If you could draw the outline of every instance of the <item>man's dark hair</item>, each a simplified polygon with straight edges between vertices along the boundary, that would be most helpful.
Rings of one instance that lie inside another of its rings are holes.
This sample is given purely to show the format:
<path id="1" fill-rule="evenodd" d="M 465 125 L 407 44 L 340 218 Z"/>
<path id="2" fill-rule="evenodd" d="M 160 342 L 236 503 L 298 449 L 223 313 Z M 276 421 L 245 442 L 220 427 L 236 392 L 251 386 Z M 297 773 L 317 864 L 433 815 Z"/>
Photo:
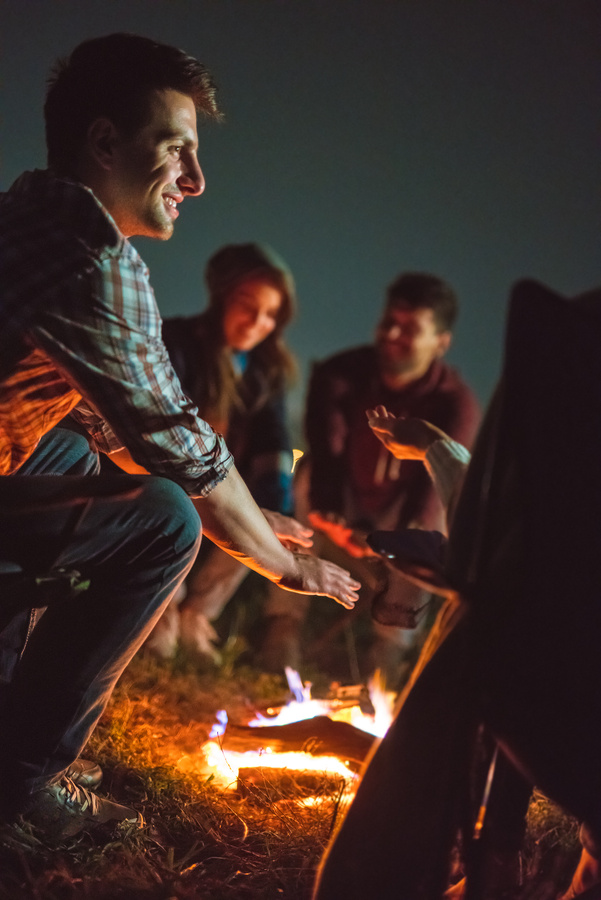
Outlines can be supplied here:
<path id="1" fill-rule="evenodd" d="M 415 309 L 426 308 L 432 309 L 434 318 L 438 332 L 451 331 L 457 317 L 459 309 L 458 299 L 452 288 L 444 281 L 436 276 L 424 273 L 407 272 L 400 275 L 388 286 L 386 296 L 387 306 L 402 305 Z"/>
<path id="2" fill-rule="evenodd" d="M 149 114 L 149 96 L 152 91 L 171 89 L 190 96 L 197 110 L 209 118 L 219 120 L 221 115 L 215 100 L 216 87 L 210 74 L 203 64 L 176 48 L 134 34 L 116 33 L 107 36 L 86 41 L 76 47 L 68 58 L 57 61 L 50 74 L 44 109 L 48 164 L 57 174 L 74 174 L 90 124 L 99 117 L 107 117 L 124 136 L 131 136 L 147 122 Z"/>

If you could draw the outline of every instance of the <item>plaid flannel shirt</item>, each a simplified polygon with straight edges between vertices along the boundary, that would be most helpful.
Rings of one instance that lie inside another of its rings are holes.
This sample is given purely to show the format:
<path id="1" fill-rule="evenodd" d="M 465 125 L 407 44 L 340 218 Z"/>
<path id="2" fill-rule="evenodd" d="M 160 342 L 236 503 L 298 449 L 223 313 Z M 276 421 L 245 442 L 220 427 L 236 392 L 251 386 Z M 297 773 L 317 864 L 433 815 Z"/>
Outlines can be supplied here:
<path id="1" fill-rule="evenodd" d="M 40 438 L 69 412 L 85 427 L 96 449 L 109 453 L 126 446 L 135 461 L 153 474 L 173 479 L 192 497 L 204 496 L 227 475 L 233 461 L 222 437 L 200 418 L 195 405 L 184 395 L 161 338 L 161 321 L 146 267 L 141 258 L 88 188 L 45 171 L 25 172 L 0 199 L 0 475 L 13 474 L 34 450 Z"/>

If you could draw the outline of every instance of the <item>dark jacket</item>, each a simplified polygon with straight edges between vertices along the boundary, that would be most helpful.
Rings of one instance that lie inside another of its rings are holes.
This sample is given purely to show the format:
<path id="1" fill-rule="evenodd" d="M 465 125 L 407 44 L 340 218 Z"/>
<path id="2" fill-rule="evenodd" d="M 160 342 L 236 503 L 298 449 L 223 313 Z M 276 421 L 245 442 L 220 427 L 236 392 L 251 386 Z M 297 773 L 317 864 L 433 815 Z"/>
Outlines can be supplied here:
<path id="1" fill-rule="evenodd" d="M 305 425 L 312 464 L 310 498 L 311 508 L 343 514 L 353 526 L 368 528 L 402 528 L 414 523 L 425 529 L 440 528 L 445 516 L 426 471 L 420 461 L 404 461 L 401 466 L 373 434 L 367 423 L 365 411 L 382 403 L 397 416 L 413 416 L 429 421 L 469 448 L 474 440 L 480 418 L 480 412 L 475 396 L 456 371 L 443 362 L 435 361 L 426 374 L 400 391 L 391 391 L 380 379 L 374 346 L 363 346 L 342 352 L 314 366 L 309 389 Z"/>
<path id="2" fill-rule="evenodd" d="M 240 389 L 243 405 L 232 412 L 227 427 L 226 441 L 240 472 L 259 506 L 289 514 L 292 508 L 291 489 L 292 448 L 286 420 L 284 393 L 272 391 L 251 350 L 243 359 L 244 367 Z M 198 407 L 202 416 L 206 410 L 206 389 L 209 362 L 208 341 L 215 341 L 212 331 L 207 327 L 205 314 L 200 316 L 168 318 L 163 323 L 163 339 L 175 370 L 186 393 Z"/>

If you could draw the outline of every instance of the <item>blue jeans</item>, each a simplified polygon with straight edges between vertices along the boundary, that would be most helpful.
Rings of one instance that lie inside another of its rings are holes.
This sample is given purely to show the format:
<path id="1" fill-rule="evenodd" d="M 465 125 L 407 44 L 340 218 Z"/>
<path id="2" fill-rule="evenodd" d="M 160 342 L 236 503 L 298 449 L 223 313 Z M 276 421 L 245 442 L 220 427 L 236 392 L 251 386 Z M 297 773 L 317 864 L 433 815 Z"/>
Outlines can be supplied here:
<path id="1" fill-rule="evenodd" d="M 58 775 L 80 754 L 107 703 L 118 678 L 144 640 L 187 573 L 197 553 L 201 533 L 200 520 L 190 499 L 176 483 L 154 476 L 100 475 L 98 458 L 82 435 L 58 427 L 48 434 L 29 461 L 15 475 L 0 479 L 0 558 L 20 565 L 25 573 L 42 573 L 53 567 L 78 570 L 91 583 L 86 591 L 51 602 L 33 629 L 4 689 L 0 710 L 0 784 L 6 807 L 17 806 L 27 794 Z M 108 494 L 65 505 L 59 502 L 62 491 L 74 492 L 85 498 L 92 488 L 94 494 L 106 490 Z M 24 513 L 2 502 L 3 492 L 14 495 L 16 489 L 26 502 Z M 136 496 L 119 495 L 130 487 Z"/>

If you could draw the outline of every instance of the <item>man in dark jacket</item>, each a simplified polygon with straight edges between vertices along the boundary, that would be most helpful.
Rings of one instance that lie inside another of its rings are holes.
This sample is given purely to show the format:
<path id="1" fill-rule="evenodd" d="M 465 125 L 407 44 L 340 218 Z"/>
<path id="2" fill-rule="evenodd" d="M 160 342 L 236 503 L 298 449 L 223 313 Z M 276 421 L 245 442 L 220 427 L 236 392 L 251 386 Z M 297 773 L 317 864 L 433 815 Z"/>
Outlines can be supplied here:
<path id="1" fill-rule="evenodd" d="M 363 537 L 372 530 L 410 528 L 444 531 L 445 512 L 420 461 L 400 461 L 391 456 L 371 432 L 364 412 L 383 403 L 395 416 L 424 418 L 469 448 L 472 444 L 480 420 L 479 406 L 472 391 L 443 358 L 449 348 L 459 305 L 453 289 L 439 277 L 423 273 L 402 273 L 389 287 L 374 343 L 339 353 L 314 366 L 309 388 L 305 423 L 309 452 L 308 518 L 312 526 L 328 536 L 329 544 L 319 544 L 321 553 L 342 549 L 344 555 L 335 557 L 362 574 L 364 604 L 378 592 L 373 609 L 377 637 L 367 665 L 396 669 L 398 661 L 420 630 L 393 627 L 404 623 L 414 625 L 414 610 L 424 607 L 425 595 L 395 573 L 387 574 L 395 583 L 383 591 L 381 564 L 375 565 Z M 307 602 L 294 603 L 294 622 L 284 597 L 278 607 L 277 592 L 272 592 L 275 601 L 270 604 L 274 636 L 294 634 L 298 621 L 306 614 Z M 407 610 L 406 618 L 398 612 L 404 604 Z"/>

